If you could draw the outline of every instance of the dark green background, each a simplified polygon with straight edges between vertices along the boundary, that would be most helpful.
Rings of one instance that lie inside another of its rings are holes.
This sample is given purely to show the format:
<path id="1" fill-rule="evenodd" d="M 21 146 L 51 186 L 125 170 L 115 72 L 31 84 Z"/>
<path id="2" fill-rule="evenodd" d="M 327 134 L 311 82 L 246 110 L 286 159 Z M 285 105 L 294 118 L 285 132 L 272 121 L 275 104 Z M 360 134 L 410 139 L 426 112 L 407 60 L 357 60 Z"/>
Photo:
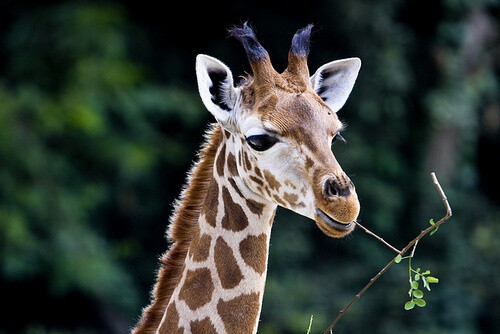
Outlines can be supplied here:
<path id="1" fill-rule="evenodd" d="M 195 55 L 202 52 L 219 58 L 231 68 L 235 77 L 250 70 L 243 49 L 236 40 L 227 37 L 227 27 L 249 20 L 271 56 L 275 69 L 284 70 L 292 33 L 309 23 L 315 24 L 309 63 L 312 72 L 328 61 L 357 55 L 363 63 L 355 88 L 339 116 L 349 125 L 343 134 L 348 144 L 336 143 L 332 150 L 356 185 L 361 203 L 360 222 L 400 248 L 427 226 L 430 218 L 438 219 L 444 215 L 444 208 L 428 174 L 435 171 L 449 198 L 455 216 L 434 235 L 420 241 L 413 266 L 431 270 L 441 281 L 425 296 L 427 307 L 404 311 L 408 288 L 406 263 L 392 267 L 341 320 L 334 333 L 494 333 L 500 331 L 500 219 L 499 170 L 500 135 L 499 68 L 499 2 L 492 0 L 381 1 L 234 1 L 179 2 L 159 5 L 152 1 L 45 1 L 4 1 L 0 2 L 0 288 L 2 307 L 0 333 L 123 333 L 132 327 L 147 304 L 159 255 L 167 249 L 165 230 L 170 212 L 211 118 L 198 97 L 194 68 Z M 395 254 L 359 229 L 343 240 L 327 239 L 311 221 L 280 208 L 271 241 L 268 278 L 259 333 L 306 333 L 311 314 L 315 316 L 311 333 L 322 333 L 342 308 Z"/>

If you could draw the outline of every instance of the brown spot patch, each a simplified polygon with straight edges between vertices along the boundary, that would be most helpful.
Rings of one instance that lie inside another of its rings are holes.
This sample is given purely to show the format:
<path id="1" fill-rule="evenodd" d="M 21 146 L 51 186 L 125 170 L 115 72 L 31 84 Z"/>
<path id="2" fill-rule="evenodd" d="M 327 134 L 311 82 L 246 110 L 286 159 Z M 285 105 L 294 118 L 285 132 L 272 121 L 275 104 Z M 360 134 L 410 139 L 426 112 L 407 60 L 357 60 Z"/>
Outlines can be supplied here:
<path id="1" fill-rule="evenodd" d="M 247 206 L 250 210 L 251 212 L 260 216 L 262 213 L 265 206 L 265 204 L 253 200 L 247 199 L 246 200 Z"/>
<path id="2" fill-rule="evenodd" d="M 222 287 L 226 289 L 230 289 L 236 287 L 240 282 L 243 278 L 243 276 L 235 258 L 232 250 L 223 239 L 222 237 L 219 237 L 216 242 L 214 253 L 215 264 L 217 269 L 218 275 L 220 279 Z"/>
<path id="3" fill-rule="evenodd" d="M 257 273 L 262 274 L 265 272 L 266 268 L 267 246 L 267 235 L 263 233 L 258 236 L 250 235 L 240 242 L 239 249 L 241 255 L 245 263 L 254 269 Z"/>
<path id="4" fill-rule="evenodd" d="M 222 187 L 222 197 L 223 199 L 225 212 L 221 222 L 224 229 L 235 231 L 241 231 L 248 226 L 248 219 L 243 210 L 241 206 L 233 201 L 229 191 L 226 187 Z"/>
<path id="5" fill-rule="evenodd" d="M 264 177 L 263 176 L 261 170 L 257 167 L 255 167 L 254 170 L 256 175 L 260 178 Z"/>
<path id="6" fill-rule="evenodd" d="M 265 170 L 264 173 L 265 179 L 269 185 L 270 188 L 274 190 L 279 191 L 281 185 L 274 176 L 274 175 L 269 172 L 270 171 Z"/>
<path id="7" fill-rule="evenodd" d="M 250 294 L 245 294 L 228 301 L 219 300 L 217 306 L 218 312 L 224 324 L 226 330 L 228 334 L 252 333 L 257 321 L 257 317 L 260 311 L 260 302 L 259 293 L 252 293 Z"/>
<path id="8" fill-rule="evenodd" d="M 284 196 L 283 194 L 283 199 L 287 202 L 292 206 L 296 206 L 296 203 L 298 199 L 298 196 L 294 194 L 292 194 L 285 192 Z"/>
<path id="9" fill-rule="evenodd" d="M 274 200 L 280 205 L 284 207 L 286 207 L 287 204 L 278 196 L 277 195 L 273 195 Z"/>
<path id="10" fill-rule="evenodd" d="M 253 214 L 261 215 L 264 208 L 265 204 L 249 199 L 246 199 L 243 195 L 240 190 L 237 186 L 236 183 L 233 178 L 229 178 L 228 180 L 231 185 L 240 197 L 245 199 L 247 206 Z"/>
<path id="11" fill-rule="evenodd" d="M 189 270 L 187 273 L 186 279 L 180 291 L 179 295 L 179 299 L 184 300 L 191 310 L 194 310 L 206 304 L 211 300 L 214 287 L 210 273 L 210 270 L 206 268 L 201 268 L 194 270 Z"/>
<path id="12" fill-rule="evenodd" d="M 269 197 L 270 198 L 272 198 L 272 194 L 269 188 L 270 187 L 265 186 L 264 189 Z"/>
<path id="13" fill-rule="evenodd" d="M 233 178 L 229 178 L 228 180 L 232 187 L 237 193 L 241 198 L 245 198 L 244 197 L 240 190 L 237 186 L 236 183 Z"/>
<path id="14" fill-rule="evenodd" d="M 193 321 L 190 323 L 191 331 L 192 334 L 217 334 L 217 332 L 214 326 L 211 321 L 208 317 L 207 317 L 202 320 L 197 321 Z"/>
<path id="15" fill-rule="evenodd" d="M 216 166 L 217 172 L 219 176 L 223 176 L 224 174 L 225 157 L 226 145 L 224 144 L 219 151 L 216 161 Z"/>
<path id="16" fill-rule="evenodd" d="M 199 262 L 204 261 L 208 258 L 210 249 L 211 238 L 208 234 L 203 234 L 200 238 L 199 231 L 193 236 L 193 239 L 190 244 L 190 248 L 189 253 L 193 260 Z"/>
<path id="17" fill-rule="evenodd" d="M 227 159 L 227 163 L 228 169 L 231 175 L 235 176 L 239 174 L 238 173 L 236 161 L 235 156 L 231 153 L 229 153 Z"/>
<path id="18" fill-rule="evenodd" d="M 202 209 L 202 213 L 205 217 L 207 223 L 213 227 L 217 226 L 216 225 L 216 221 L 218 206 L 218 198 L 219 192 L 218 185 L 214 179 L 212 179 L 208 188 L 205 203 Z"/>
<path id="19" fill-rule="evenodd" d="M 309 170 L 314 164 L 314 162 L 310 157 L 306 156 L 306 162 L 305 166 L 306 170 Z"/>
<path id="20" fill-rule="evenodd" d="M 161 324 L 159 329 L 159 333 L 167 333 L 182 334 L 184 333 L 184 329 L 178 327 L 179 317 L 179 315 L 174 303 L 172 303 L 167 309 L 165 319 Z"/>
<path id="21" fill-rule="evenodd" d="M 305 185 L 301 190 L 301 194 L 305 196 L 307 193 L 307 188 Z"/>
<path id="22" fill-rule="evenodd" d="M 196 230 L 192 236 L 191 243 L 190 241 L 189 247 L 189 251 L 188 253 L 190 257 L 192 257 L 196 247 L 194 245 L 198 243 L 199 243 L 200 236 L 200 232 L 199 229 L 196 229 Z"/>
<path id="23" fill-rule="evenodd" d="M 246 170 L 248 171 L 252 169 L 252 165 L 248 156 L 247 152 L 244 152 L 244 165 Z"/>
<path id="24" fill-rule="evenodd" d="M 252 175 L 249 176 L 249 177 L 252 181 L 261 186 L 263 186 L 264 183 L 263 182 L 261 179 Z"/>
<path id="25" fill-rule="evenodd" d="M 293 182 L 287 179 L 285 181 L 285 185 L 286 185 L 292 188 L 292 189 L 296 189 L 297 188 L 293 183 Z"/>

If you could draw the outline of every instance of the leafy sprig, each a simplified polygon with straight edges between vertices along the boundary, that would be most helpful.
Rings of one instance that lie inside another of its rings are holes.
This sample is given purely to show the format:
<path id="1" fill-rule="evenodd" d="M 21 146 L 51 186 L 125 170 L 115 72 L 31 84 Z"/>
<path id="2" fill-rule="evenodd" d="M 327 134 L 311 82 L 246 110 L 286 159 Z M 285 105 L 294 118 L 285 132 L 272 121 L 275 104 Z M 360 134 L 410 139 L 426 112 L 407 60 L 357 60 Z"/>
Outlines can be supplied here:
<path id="1" fill-rule="evenodd" d="M 422 283 L 423 287 L 429 291 L 431 291 L 430 284 L 434 284 L 439 282 L 439 279 L 435 277 L 430 275 L 431 271 L 429 270 L 421 271 L 421 268 L 413 269 L 412 265 L 412 261 L 417 243 L 415 243 L 414 248 L 410 256 L 402 257 L 399 253 L 394 260 L 395 263 L 400 263 L 403 259 L 408 259 L 408 273 L 410 288 L 408 293 L 410 300 L 406 302 L 404 306 L 405 310 L 412 310 L 415 306 L 422 307 L 426 307 L 426 302 L 423 298 L 425 293 L 420 289 L 420 282 Z M 437 232 L 439 225 L 437 227 L 433 219 L 429 220 L 430 225 L 435 227 L 430 233 L 431 236 Z"/>
<path id="2" fill-rule="evenodd" d="M 410 300 L 406 302 L 404 306 L 405 310 L 411 310 L 416 306 L 421 307 L 425 307 L 427 302 L 423 299 L 424 293 L 420 288 L 420 282 L 422 283 L 423 287 L 429 291 L 431 291 L 430 284 L 438 283 L 439 279 L 435 277 L 430 275 L 431 271 L 429 270 L 421 271 L 421 268 L 413 269 L 412 266 L 412 257 L 408 256 L 408 264 L 409 280 L 410 288 L 408 293 Z M 399 262 L 394 261 L 398 263 L 405 258 L 401 258 Z"/>

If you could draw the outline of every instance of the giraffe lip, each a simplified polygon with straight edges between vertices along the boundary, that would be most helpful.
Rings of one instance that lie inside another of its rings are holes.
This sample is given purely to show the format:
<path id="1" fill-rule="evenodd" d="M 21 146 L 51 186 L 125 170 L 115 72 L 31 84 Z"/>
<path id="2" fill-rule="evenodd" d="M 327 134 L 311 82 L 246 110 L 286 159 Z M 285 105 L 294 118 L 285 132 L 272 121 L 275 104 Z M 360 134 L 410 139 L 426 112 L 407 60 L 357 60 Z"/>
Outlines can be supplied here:
<path id="1" fill-rule="evenodd" d="M 325 212 L 318 208 L 316 208 L 316 212 L 319 217 L 329 226 L 335 229 L 344 231 L 347 230 L 351 229 L 354 224 L 353 223 L 353 222 L 346 223 L 342 223 L 332 218 L 327 214 Z"/>

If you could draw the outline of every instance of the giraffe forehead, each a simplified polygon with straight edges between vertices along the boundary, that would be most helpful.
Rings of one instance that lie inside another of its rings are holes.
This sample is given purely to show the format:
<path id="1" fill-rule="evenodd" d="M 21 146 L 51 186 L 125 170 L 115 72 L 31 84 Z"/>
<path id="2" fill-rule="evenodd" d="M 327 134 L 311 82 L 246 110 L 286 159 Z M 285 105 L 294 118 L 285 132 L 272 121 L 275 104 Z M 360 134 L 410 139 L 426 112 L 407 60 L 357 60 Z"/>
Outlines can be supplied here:
<path id="1" fill-rule="evenodd" d="M 325 134 L 332 135 L 341 130 L 343 126 L 335 113 L 331 111 L 317 95 L 313 93 L 306 92 L 298 94 L 283 92 L 274 92 L 261 101 L 256 103 L 252 111 L 249 116 L 244 122 L 242 127 L 243 133 L 252 128 L 258 129 L 260 128 L 268 132 L 274 132 L 287 137 L 293 137 L 297 135 L 323 136 Z"/>

